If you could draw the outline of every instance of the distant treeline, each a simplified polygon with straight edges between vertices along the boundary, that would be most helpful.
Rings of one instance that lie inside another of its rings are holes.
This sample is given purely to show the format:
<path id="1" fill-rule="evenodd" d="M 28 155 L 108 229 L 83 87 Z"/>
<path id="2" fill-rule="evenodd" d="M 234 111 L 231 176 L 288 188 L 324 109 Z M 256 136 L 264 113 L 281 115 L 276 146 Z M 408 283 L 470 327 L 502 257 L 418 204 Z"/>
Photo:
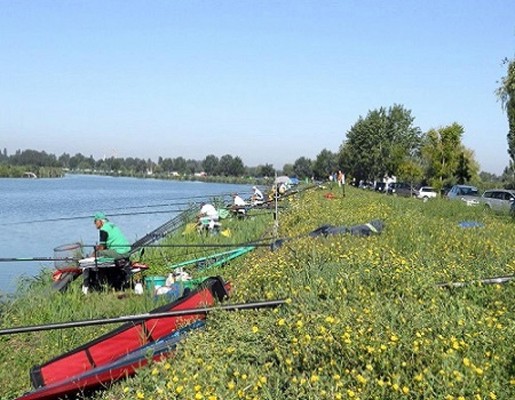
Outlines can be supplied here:
<path id="1" fill-rule="evenodd" d="M 219 180 L 225 182 L 231 181 L 239 182 L 247 177 L 274 177 L 277 172 L 271 164 L 267 164 L 254 167 L 246 167 L 240 157 L 225 155 L 220 158 L 213 155 L 209 155 L 201 161 L 181 157 L 173 158 L 166 158 L 160 157 L 156 163 L 150 159 L 109 157 L 96 160 L 91 156 L 87 157 L 79 153 L 73 156 L 65 153 L 58 157 L 45 151 L 27 150 L 17 150 L 15 154 L 8 155 L 6 148 L 0 155 L 0 177 L 29 177 L 33 174 L 39 177 L 58 177 L 67 172 L 119 176 L 169 178 L 180 179 Z"/>

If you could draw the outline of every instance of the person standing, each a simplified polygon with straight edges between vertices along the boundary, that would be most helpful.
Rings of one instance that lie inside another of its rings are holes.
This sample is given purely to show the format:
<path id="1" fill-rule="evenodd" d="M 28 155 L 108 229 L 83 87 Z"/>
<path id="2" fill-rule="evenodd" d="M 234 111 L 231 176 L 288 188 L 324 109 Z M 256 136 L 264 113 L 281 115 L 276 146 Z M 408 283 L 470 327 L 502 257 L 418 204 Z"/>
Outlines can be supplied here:
<path id="1" fill-rule="evenodd" d="M 344 176 L 341 170 L 339 170 L 337 176 L 337 180 L 339 188 L 340 187 L 342 186 L 342 181 L 343 183 Z"/>
<path id="2" fill-rule="evenodd" d="M 345 175 L 340 169 L 338 172 L 337 179 L 339 187 L 343 188 L 342 189 L 342 193 L 344 198 L 345 196 Z"/>

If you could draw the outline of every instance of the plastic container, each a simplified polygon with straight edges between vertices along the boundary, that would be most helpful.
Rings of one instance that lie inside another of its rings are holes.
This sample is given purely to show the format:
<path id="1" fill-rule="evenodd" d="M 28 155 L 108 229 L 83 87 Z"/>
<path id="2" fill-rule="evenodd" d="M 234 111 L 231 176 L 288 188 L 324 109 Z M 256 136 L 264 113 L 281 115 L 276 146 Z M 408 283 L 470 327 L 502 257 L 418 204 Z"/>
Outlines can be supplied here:
<path id="1" fill-rule="evenodd" d="M 166 279 L 166 277 L 158 276 L 150 276 L 144 278 L 145 284 L 146 289 L 152 292 L 156 289 L 160 287 L 165 285 Z"/>

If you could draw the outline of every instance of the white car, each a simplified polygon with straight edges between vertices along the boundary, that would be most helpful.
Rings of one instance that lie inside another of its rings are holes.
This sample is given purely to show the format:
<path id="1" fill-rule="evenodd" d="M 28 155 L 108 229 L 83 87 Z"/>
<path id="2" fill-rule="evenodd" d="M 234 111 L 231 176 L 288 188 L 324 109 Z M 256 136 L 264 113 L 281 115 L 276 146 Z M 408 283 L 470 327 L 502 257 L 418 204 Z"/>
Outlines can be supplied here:
<path id="1" fill-rule="evenodd" d="M 425 202 L 426 201 L 432 198 L 436 198 L 437 197 L 437 193 L 434 188 L 428 186 L 424 186 L 422 187 L 416 191 L 416 198 L 421 199 Z"/>

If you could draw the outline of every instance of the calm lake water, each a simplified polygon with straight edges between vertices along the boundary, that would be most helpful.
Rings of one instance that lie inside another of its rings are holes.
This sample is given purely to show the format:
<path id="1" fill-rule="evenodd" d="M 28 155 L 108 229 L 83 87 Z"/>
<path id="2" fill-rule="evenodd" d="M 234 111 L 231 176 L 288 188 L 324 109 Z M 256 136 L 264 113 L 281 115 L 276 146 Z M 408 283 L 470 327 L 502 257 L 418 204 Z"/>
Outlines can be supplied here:
<path id="1" fill-rule="evenodd" d="M 227 202 L 231 192 L 237 191 L 246 197 L 250 194 L 251 186 L 241 185 L 194 182 L 182 182 L 163 180 L 77 175 L 68 175 L 63 178 L 53 179 L 0 179 L 0 258 L 21 258 L 54 257 L 54 248 L 64 244 L 78 242 L 94 245 L 98 239 L 98 233 L 93 223 L 92 215 L 98 211 L 103 211 L 116 224 L 120 227 L 127 237 L 132 242 L 171 219 L 182 209 L 186 208 L 189 201 L 199 202 L 216 195 L 227 194 Z M 0 294 L 14 292 L 18 281 L 22 276 L 34 276 L 44 267 L 53 267 L 53 262 L 17 262 L 0 262 Z M 62 219 L 51 221 L 37 221 L 49 219 Z M 168 211 L 165 213 L 151 213 L 157 211 Z"/>

